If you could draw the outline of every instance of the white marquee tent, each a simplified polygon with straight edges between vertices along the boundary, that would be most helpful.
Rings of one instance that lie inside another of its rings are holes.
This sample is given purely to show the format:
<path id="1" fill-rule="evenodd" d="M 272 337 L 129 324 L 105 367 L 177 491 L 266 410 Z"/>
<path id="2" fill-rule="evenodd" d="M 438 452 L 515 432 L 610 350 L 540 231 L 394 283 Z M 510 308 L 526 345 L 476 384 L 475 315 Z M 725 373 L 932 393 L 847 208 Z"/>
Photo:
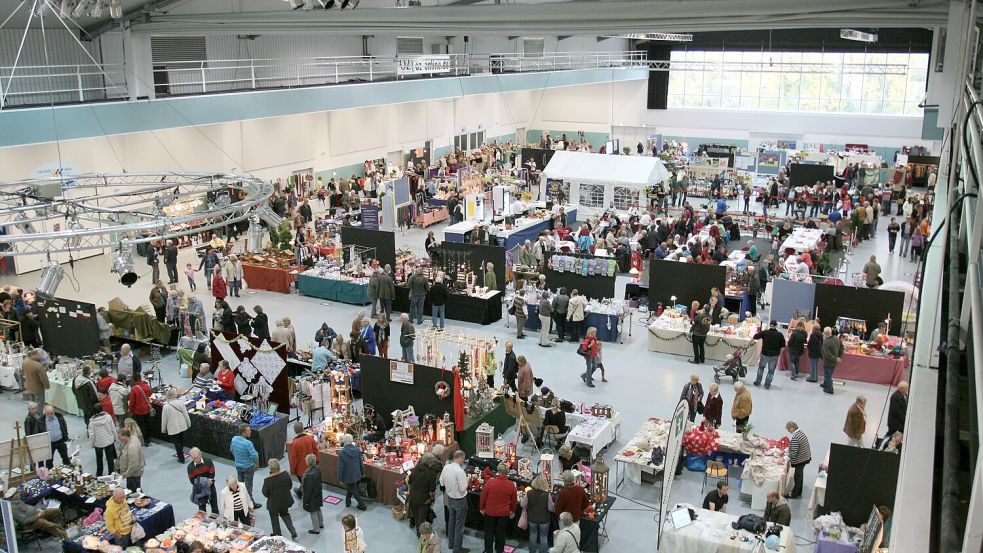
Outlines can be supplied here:
<path id="1" fill-rule="evenodd" d="M 590 212 L 603 210 L 613 202 L 616 209 L 625 210 L 633 206 L 647 204 L 644 188 L 669 179 L 670 174 L 660 159 L 648 156 L 632 156 L 599 154 L 563 151 L 557 151 L 543 171 L 540 182 L 541 198 L 547 197 L 548 180 L 563 181 L 564 202 L 576 204 Z"/>

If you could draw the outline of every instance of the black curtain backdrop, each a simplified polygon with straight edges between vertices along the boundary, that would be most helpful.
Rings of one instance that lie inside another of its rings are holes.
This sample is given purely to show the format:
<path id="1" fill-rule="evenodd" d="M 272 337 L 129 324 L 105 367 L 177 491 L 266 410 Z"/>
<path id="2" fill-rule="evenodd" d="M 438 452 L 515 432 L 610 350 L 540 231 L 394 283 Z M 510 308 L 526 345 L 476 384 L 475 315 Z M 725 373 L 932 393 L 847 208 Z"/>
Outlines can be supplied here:
<path id="1" fill-rule="evenodd" d="M 46 299 L 37 298 L 35 311 L 36 311 L 45 350 L 54 355 L 62 355 L 72 357 L 82 357 L 96 353 L 100 348 L 98 325 L 96 318 L 96 308 L 94 304 L 59 298 Z"/>
<path id="2" fill-rule="evenodd" d="M 649 74 L 647 92 L 647 108 L 663 110 L 667 109 L 667 102 L 669 78 L 670 71 L 662 71 L 650 70 Z M 648 45 L 648 60 L 669 60 L 673 46 L 649 42 Z"/>
<path id="3" fill-rule="evenodd" d="M 286 365 L 287 354 L 285 347 L 278 347 L 280 343 L 269 340 L 270 347 L 276 348 L 276 352 L 285 362 L 284 367 L 272 384 L 273 390 L 268 400 L 278 405 L 277 411 L 284 414 L 290 414 L 289 369 Z M 238 335 L 233 333 L 212 331 L 210 348 L 211 366 L 213 370 L 217 370 L 218 362 L 224 359 L 214 343 L 221 338 L 228 340 L 235 340 Z M 241 349 L 237 340 L 228 344 L 232 350 L 240 360 L 251 359 L 257 352 L 257 348 L 261 347 L 264 340 L 253 337 L 247 337 L 252 348 L 245 352 Z M 258 374 L 248 383 L 255 383 L 264 377 Z M 233 373 L 239 375 L 239 370 L 234 368 Z M 239 400 L 239 395 L 237 391 L 235 400 Z"/>
<path id="4" fill-rule="evenodd" d="M 834 171 L 832 165 L 814 164 L 793 163 L 790 167 L 789 179 L 792 186 L 812 186 L 818 181 L 824 182 L 833 180 Z"/>
<path id="5" fill-rule="evenodd" d="M 505 276 L 506 258 L 506 249 L 498 246 L 482 245 L 463 243 L 457 243 L 444 241 L 440 245 L 441 251 L 467 252 L 471 267 L 479 278 L 479 283 L 483 285 L 484 268 L 479 269 L 482 263 L 493 263 L 499 291 L 504 291 L 506 284 Z M 445 255 L 440 259 L 447 259 Z"/>
<path id="6" fill-rule="evenodd" d="M 561 255 L 586 259 L 598 259 L 607 262 L 610 258 L 596 258 L 592 255 L 582 254 L 557 254 L 547 252 L 546 285 L 551 290 L 556 290 L 561 287 L 567 288 L 568 293 L 576 288 L 580 295 L 599 300 L 614 297 L 616 276 L 602 276 L 594 275 L 584 276 L 580 273 L 554 271 L 549 267 L 548 260 L 554 255 Z"/>
<path id="7" fill-rule="evenodd" d="M 553 150 L 534 148 L 521 148 L 521 154 L 523 165 L 525 166 L 529 159 L 535 159 L 537 170 L 542 171 L 550 161 L 555 151 Z M 553 136 L 554 140 L 560 139 L 560 136 Z M 547 131 L 543 131 L 543 135 L 544 137 Z"/>
<path id="8" fill-rule="evenodd" d="M 441 400 L 436 394 L 435 387 L 438 381 L 443 381 L 453 388 L 454 381 L 452 369 L 443 370 L 420 364 L 414 364 L 414 381 L 413 385 L 390 381 L 390 359 L 364 354 L 360 358 L 362 394 L 364 403 L 375 407 L 378 413 L 384 417 L 389 427 L 393 424 L 391 414 L 394 410 L 401 410 L 413 406 L 416 414 L 422 418 L 428 413 L 441 417 L 446 411 L 454 421 L 453 396 Z"/>
<path id="9" fill-rule="evenodd" d="M 867 448 L 860 448 L 835 443 L 831 444 L 825 501 L 823 508 L 824 512 L 841 512 L 843 519 L 848 525 L 856 527 L 867 521 L 873 506 L 885 505 L 893 509 L 899 469 L 900 455 Z"/>
<path id="10" fill-rule="evenodd" d="M 725 286 L 726 267 L 718 265 L 709 265 L 661 260 L 651 262 L 649 272 L 649 301 L 651 307 L 661 302 L 665 305 L 671 305 L 670 297 L 677 296 L 676 304 L 681 304 L 689 307 L 692 301 L 698 301 L 701 306 L 708 301 L 712 288 L 716 287 L 723 293 Z"/>
<path id="11" fill-rule="evenodd" d="M 364 229 L 356 227 L 341 227 L 341 238 L 343 246 L 358 245 L 358 246 L 376 248 L 375 258 L 383 265 L 389 264 L 395 270 L 396 266 L 395 245 L 395 236 L 393 232 L 368 229 Z"/>
<path id="12" fill-rule="evenodd" d="M 820 320 L 824 326 L 833 326 L 838 317 L 846 317 L 867 320 L 868 332 L 876 328 L 878 323 L 884 321 L 890 313 L 891 323 L 890 334 L 897 336 L 901 330 L 905 296 L 904 292 L 834 285 L 816 284 L 815 305 L 818 310 Z"/>

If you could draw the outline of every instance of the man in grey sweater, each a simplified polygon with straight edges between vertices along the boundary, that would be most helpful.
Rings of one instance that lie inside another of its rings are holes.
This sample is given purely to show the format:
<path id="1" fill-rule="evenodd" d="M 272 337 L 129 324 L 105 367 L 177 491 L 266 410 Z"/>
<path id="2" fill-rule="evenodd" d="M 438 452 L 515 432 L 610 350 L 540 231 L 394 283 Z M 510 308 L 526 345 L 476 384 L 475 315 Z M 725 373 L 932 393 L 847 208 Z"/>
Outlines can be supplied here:
<path id="1" fill-rule="evenodd" d="M 844 348 L 839 336 L 834 336 L 830 327 L 825 327 L 823 332 L 824 336 L 822 347 L 822 353 L 824 377 L 821 387 L 826 394 L 833 394 L 832 376 L 837 364 L 844 354 Z"/>
<path id="2" fill-rule="evenodd" d="M 541 297 L 538 308 L 538 315 L 541 323 L 539 347 L 551 347 L 549 340 L 550 329 L 552 317 L 552 305 L 550 299 L 550 291 L 544 290 Z"/>
<path id="3" fill-rule="evenodd" d="M 417 324 L 423 324 L 423 314 L 425 301 L 429 288 L 429 283 L 422 273 L 422 268 L 417 268 L 409 281 L 410 319 Z"/>
<path id="4" fill-rule="evenodd" d="M 555 322 L 558 336 L 555 341 L 559 343 L 563 342 L 565 334 L 567 311 L 568 313 L 569 299 L 566 288 L 561 287 L 553 300 L 551 312 Z"/>

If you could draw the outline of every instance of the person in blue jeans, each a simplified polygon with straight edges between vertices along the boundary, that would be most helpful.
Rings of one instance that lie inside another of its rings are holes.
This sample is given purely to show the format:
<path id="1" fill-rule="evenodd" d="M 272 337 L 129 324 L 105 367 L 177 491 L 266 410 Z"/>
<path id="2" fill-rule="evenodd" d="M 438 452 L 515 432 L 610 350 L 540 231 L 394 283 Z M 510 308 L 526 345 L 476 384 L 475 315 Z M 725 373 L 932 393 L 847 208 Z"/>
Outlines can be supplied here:
<path id="1" fill-rule="evenodd" d="M 411 363 L 414 362 L 414 353 L 415 329 L 405 312 L 400 315 L 401 324 L 400 335 L 399 339 L 402 353 L 402 361 Z"/>
<path id="2" fill-rule="evenodd" d="M 409 281 L 410 319 L 416 324 L 422 324 L 424 307 L 429 288 L 429 283 L 422 273 L 422 268 L 417 268 Z"/>
<path id="3" fill-rule="evenodd" d="M 805 330 L 805 326 L 803 322 L 799 321 L 790 335 L 787 343 L 789 364 L 792 380 L 797 380 L 800 370 L 800 362 L 808 341 L 808 336 Z"/>
<path id="4" fill-rule="evenodd" d="M 239 427 L 239 435 L 234 437 L 231 441 L 230 446 L 230 450 L 234 459 L 238 481 L 244 484 L 250 497 L 253 497 L 253 477 L 259 461 L 259 455 L 250 439 L 251 429 L 248 424 L 241 424 Z M 254 502 L 254 507 L 258 509 L 263 505 Z"/>
<path id="5" fill-rule="evenodd" d="M 844 352 L 844 348 L 839 336 L 834 335 L 831 327 L 826 327 L 823 331 L 824 338 L 822 346 L 822 353 L 824 376 L 822 384 L 823 391 L 828 394 L 833 394 L 832 378 L 836 365 L 842 357 Z"/>
<path id="6" fill-rule="evenodd" d="M 756 333 L 753 337 L 754 340 L 762 339 L 762 349 L 756 377 L 754 385 L 760 387 L 764 369 L 767 365 L 768 370 L 764 388 L 769 389 L 771 385 L 777 364 L 778 358 L 786 344 L 784 336 L 777 329 L 777 321 L 773 319 L 768 329 Z"/>
<path id="7" fill-rule="evenodd" d="M 365 511 L 366 507 L 365 502 L 358 488 L 358 483 L 364 476 L 363 456 L 361 451 L 353 442 L 353 437 L 349 434 L 343 434 L 340 441 L 343 447 L 339 452 L 337 480 L 346 488 L 346 508 L 351 506 L 352 498 L 356 501 L 357 509 Z"/>
<path id="8" fill-rule="evenodd" d="M 433 327 L 443 330 L 445 323 L 445 309 L 448 296 L 448 290 L 444 282 L 444 272 L 438 272 L 437 277 L 434 283 L 430 288 L 428 293 L 432 308 L 432 323 Z"/>
<path id="9" fill-rule="evenodd" d="M 531 483 L 531 490 L 523 498 L 520 503 L 526 513 L 529 533 L 529 553 L 547 553 L 549 549 L 548 539 L 554 506 L 547 481 L 543 476 L 539 474 Z"/>
<path id="10" fill-rule="evenodd" d="M 813 383 L 818 382 L 818 371 L 820 362 L 822 358 L 823 333 L 818 321 L 813 321 L 813 326 L 807 343 L 807 347 L 810 370 L 810 377 L 805 381 Z"/>

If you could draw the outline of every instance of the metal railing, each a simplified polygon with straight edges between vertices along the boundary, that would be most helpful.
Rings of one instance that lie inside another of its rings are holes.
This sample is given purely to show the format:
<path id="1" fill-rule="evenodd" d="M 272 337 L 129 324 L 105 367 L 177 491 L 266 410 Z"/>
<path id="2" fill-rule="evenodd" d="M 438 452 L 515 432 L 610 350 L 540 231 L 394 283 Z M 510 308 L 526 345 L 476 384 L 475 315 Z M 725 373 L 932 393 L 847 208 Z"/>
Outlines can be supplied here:
<path id="1" fill-rule="evenodd" d="M 86 102 L 128 98 L 207 94 L 221 92 L 317 86 L 358 82 L 370 82 L 439 77 L 606 68 L 611 69 L 648 67 L 645 51 L 619 52 L 561 52 L 538 56 L 510 53 L 497 53 L 476 55 L 454 54 L 394 57 L 362 56 L 268 59 L 209 60 L 194 62 L 167 62 L 154 64 L 151 82 L 127 83 L 125 66 L 121 64 L 0 67 L 0 108 Z M 408 70 L 399 63 L 415 57 L 436 60 L 438 68 L 431 72 Z"/>

